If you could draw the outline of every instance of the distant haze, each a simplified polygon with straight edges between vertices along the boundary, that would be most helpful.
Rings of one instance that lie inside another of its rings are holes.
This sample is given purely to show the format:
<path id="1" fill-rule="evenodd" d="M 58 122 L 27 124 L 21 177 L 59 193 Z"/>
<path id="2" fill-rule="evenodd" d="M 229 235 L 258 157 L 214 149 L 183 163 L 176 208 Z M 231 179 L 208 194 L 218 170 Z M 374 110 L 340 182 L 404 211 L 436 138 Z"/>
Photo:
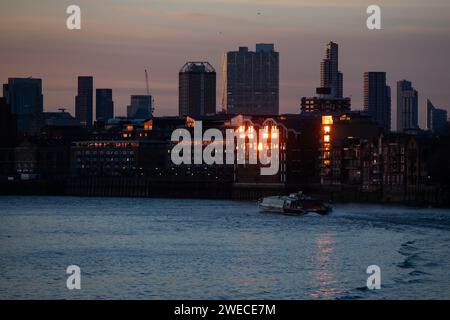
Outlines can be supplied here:
<path id="1" fill-rule="evenodd" d="M 94 88 L 112 88 L 116 115 L 125 115 L 130 94 L 145 94 L 144 68 L 150 69 L 150 90 L 156 101 L 156 115 L 176 115 L 178 108 L 178 71 L 186 61 L 209 61 L 217 70 L 217 104 L 220 108 L 221 86 L 221 58 L 223 52 L 235 50 L 240 46 L 254 47 L 258 42 L 273 43 L 280 54 L 280 112 L 285 113 L 299 113 L 300 97 L 313 95 L 319 83 L 319 68 L 326 42 L 335 41 L 340 45 L 340 69 L 344 75 L 344 94 L 352 97 L 352 109 L 361 109 L 363 98 L 363 72 L 368 71 L 386 71 L 388 82 L 392 89 L 393 124 L 395 123 L 396 93 L 396 80 L 409 79 L 419 92 L 419 123 L 424 128 L 426 99 L 430 98 L 435 106 L 450 110 L 450 2 L 446 0 L 402 0 L 376 1 L 382 8 L 382 30 L 373 31 L 366 28 L 366 8 L 374 1 L 356 0 L 173 0 L 131 1 L 107 0 L 86 1 L 14 0 L 0 3 L 0 82 L 5 83 L 8 77 L 39 77 L 43 79 L 45 111 L 53 111 L 63 105 L 73 112 L 78 75 L 94 75 Z M 74 3 L 80 5 L 82 12 L 82 29 L 78 31 L 66 30 L 66 7 Z"/>

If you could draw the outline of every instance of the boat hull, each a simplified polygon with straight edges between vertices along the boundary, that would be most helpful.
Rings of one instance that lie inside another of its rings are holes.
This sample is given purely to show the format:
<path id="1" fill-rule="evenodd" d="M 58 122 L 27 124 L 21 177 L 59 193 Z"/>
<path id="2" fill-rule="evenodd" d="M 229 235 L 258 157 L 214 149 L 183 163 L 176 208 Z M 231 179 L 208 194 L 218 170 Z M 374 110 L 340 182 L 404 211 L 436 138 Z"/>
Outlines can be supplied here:
<path id="1" fill-rule="evenodd" d="M 316 213 L 320 215 L 325 215 L 329 214 L 332 210 L 330 206 L 322 201 L 309 197 L 308 197 L 300 193 L 298 194 L 292 194 L 289 196 L 275 196 L 263 198 L 258 201 L 258 205 L 261 211 L 280 214 L 300 216 L 309 213 Z"/>
<path id="2" fill-rule="evenodd" d="M 287 215 L 298 216 L 306 214 L 306 213 L 303 209 L 283 208 L 271 206 L 265 206 L 259 205 L 259 207 L 260 211 L 268 213 L 281 214 Z"/>

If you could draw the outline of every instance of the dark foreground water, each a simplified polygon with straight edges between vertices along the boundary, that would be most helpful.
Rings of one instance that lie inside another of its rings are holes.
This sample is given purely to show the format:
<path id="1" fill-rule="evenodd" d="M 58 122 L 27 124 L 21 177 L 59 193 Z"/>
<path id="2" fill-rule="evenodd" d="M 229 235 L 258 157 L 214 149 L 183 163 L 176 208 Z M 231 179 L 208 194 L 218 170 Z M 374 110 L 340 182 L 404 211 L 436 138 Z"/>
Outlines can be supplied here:
<path id="1" fill-rule="evenodd" d="M 259 213 L 254 203 L 246 202 L 196 200 L 113 198 L 43 197 L 0 197 L 0 299 L 81 299 L 319 299 L 450 298 L 450 211 L 445 209 L 424 209 L 370 205 L 336 205 L 333 213 L 328 216 L 311 215 L 300 217 L 283 216 Z M 69 291 L 66 287 L 66 267 L 77 264 L 81 269 L 81 290 Z M 380 290 L 368 290 L 366 268 L 374 264 L 380 266 L 382 286 Z"/>

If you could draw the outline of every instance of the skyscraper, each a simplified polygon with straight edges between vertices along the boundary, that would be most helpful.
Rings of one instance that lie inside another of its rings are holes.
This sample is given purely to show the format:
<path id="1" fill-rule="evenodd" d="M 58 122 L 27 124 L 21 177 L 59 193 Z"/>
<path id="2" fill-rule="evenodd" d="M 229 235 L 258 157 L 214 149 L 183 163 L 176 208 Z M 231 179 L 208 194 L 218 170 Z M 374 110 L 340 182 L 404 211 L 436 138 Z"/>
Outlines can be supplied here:
<path id="1" fill-rule="evenodd" d="M 338 52 L 338 43 L 331 42 L 327 44 L 325 57 L 321 63 L 321 69 L 320 86 L 323 88 L 330 88 L 331 92 L 331 96 L 335 98 L 343 98 L 343 75 L 338 69 L 339 65 Z"/>
<path id="2" fill-rule="evenodd" d="M 114 117 L 114 103 L 112 99 L 112 89 L 96 89 L 96 120 L 103 120 L 105 121 Z"/>
<path id="3" fill-rule="evenodd" d="M 279 112 L 279 53 L 275 51 L 273 44 L 256 44 L 256 52 L 249 51 L 247 47 L 239 47 L 238 51 L 228 52 L 224 54 L 222 70 L 223 75 L 222 102 L 222 107 L 227 113 L 234 114 L 242 113 L 247 114 L 277 115 Z"/>
<path id="4" fill-rule="evenodd" d="M 93 76 L 78 76 L 78 94 L 75 99 L 75 115 L 77 120 L 84 126 L 92 126 L 93 120 Z"/>
<path id="5" fill-rule="evenodd" d="M 427 117 L 426 121 L 427 125 L 427 129 L 433 132 L 439 133 L 440 132 L 446 127 L 448 119 L 448 115 L 446 110 L 436 108 L 428 98 L 427 100 Z"/>
<path id="6" fill-rule="evenodd" d="M 316 96 L 312 97 L 302 97 L 301 102 L 301 113 L 317 113 L 326 115 L 337 114 L 350 111 L 351 107 L 351 100 L 349 97 L 343 98 L 343 74 L 338 69 L 338 44 L 331 42 L 327 44 L 325 57 L 320 64 L 320 86 L 316 90 Z"/>
<path id="7" fill-rule="evenodd" d="M 12 113 L 16 115 L 17 121 L 17 130 L 19 134 L 35 134 L 39 132 L 39 124 L 43 109 L 42 79 L 33 78 L 9 78 L 8 83 L 3 85 L 3 94 L 6 99 L 6 103 L 10 105 Z"/>
<path id="8" fill-rule="evenodd" d="M 391 127 L 391 91 L 390 87 L 386 85 L 386 72 L 364 72 L 364 111 L 367 113 L 387 131 L 390 131 Z"/>
<path id="9" fill-rule="evenodd" d="M 402 80 L 397 82 L 397 131 L 401 132 L 408 129 L 418 129 L 418 93 L 412 86 L 411 82 L 406 80 Z"/>
<path id="10" fill-rule="evenodd" d="M 132 95 L 131 98 L 130 105 L 127 106 L 127 119 L 147 119 L 152 117 L 152 95 Z"/>
<path id="11" fill-rule="evenodd" d="M 194 116 L 212 115 L 216 113 L 216 72 L 209 62 L 187 62 L 181 69 L 179 73 L 179 116 L 185 116 L 187 115 Z"/>

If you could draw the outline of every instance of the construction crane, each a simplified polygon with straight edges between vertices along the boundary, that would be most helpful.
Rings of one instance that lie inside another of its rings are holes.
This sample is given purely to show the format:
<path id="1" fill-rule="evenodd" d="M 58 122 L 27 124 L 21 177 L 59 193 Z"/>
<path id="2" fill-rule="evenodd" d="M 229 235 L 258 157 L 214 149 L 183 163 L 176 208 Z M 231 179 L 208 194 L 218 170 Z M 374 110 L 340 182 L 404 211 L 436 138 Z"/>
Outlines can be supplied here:
<path id="1" fill-rule="evenodd" d="M 149 85 L 149 81 L 148 72 L 146 68 L 145 71 L 145 76 L 146 88 L 147 96 L 150 96 Z M 153 115 L 155 107 L 154 109 L 154 100 L 152 96 L 151 114 Z"/>

